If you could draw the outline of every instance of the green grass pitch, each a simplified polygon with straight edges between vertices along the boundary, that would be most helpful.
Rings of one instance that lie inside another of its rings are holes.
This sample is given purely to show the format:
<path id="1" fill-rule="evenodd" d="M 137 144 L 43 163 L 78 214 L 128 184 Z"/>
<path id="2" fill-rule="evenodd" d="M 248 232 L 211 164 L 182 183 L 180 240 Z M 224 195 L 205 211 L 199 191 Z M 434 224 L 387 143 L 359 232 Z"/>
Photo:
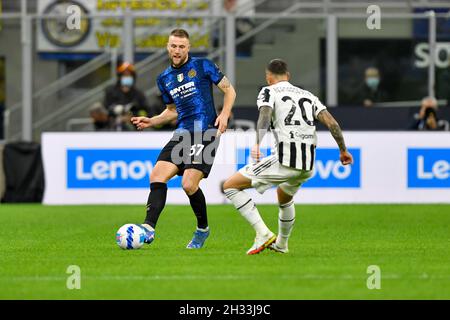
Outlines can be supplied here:
<path id="1" fill-rule="evenodd" d="M 115 232 L 122 224 L 142 222 L 144 215 L 144 206 L 74 206 L 0 205 L 0 299 L 450 299 L 450 205 L 296 205 L 297 220 L 290 242 L 290 252 L 284 255 L 267 250 L 256 256 L 248 256 L 244 253 L 252 243 L 254 234 L 251 228 L 231 205 L 208 206 L 209 220 L 212 233 L 203 249 L 195 251 L 185 249 L 195 227 L 195 218 L 189 206 L 167 206 L 159 221 L 155 243 L 138 250 L 122 250 L 115 244 Z M 78 265 L 81 270 L 81 289 L 68 290 L 66 286 L 68 265 Z M 367 289 L 367 267 L 375 264 L 381 269 L 381 289 Z M 258 206 L 269 227 L 276 233 L 277 227 L 277 206 Z"/>

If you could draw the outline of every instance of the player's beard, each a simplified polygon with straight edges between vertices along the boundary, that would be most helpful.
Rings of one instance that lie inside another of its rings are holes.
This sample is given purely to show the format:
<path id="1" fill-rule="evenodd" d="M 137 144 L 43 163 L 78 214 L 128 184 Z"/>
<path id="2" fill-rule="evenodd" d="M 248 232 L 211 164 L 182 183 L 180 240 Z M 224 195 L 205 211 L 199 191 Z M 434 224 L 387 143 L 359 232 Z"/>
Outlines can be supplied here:
<path id="1" fill-rule="evenodd" d="M 181 57 L 179 60 L 180 62 L 176 64 L 174 60 L 173 56 L 169 56 L 172 66 L 177 67 L 179 67 L 185 63 L 188 59 L 188 55 L 186 55 L 183 60 L 182 58 L 181 60 Z"/>

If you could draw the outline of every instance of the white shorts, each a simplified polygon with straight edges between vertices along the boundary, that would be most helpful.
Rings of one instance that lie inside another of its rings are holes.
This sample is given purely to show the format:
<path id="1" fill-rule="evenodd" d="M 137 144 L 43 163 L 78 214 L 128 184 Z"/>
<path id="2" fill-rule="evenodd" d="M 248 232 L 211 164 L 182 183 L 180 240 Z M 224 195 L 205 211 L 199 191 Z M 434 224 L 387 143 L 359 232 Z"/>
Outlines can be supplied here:
<path id="1" fill-rule="evenodd" d="M 242 175 L 251 180 L 252 186 L 261 194 L 273 186 L 278 186 L 287 194 L 293 196 L 298 191 L 299 187 L 311 177 L 313 173 L 313 170 L 308 171 L 300 170 L 281 165 L 276 155 L 272 155 L 262 159 L 259 163 L 249 164 L 238 170 Z"/>

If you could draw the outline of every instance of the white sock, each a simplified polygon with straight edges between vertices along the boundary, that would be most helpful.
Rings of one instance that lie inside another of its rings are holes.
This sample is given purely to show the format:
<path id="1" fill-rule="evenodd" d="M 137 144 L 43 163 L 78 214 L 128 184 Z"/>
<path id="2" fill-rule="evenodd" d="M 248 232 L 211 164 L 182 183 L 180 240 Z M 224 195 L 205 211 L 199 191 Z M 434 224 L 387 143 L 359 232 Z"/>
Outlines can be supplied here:
<path id="1" fill-rule="evenodd" d="M 288 246 L 288 239 L 290 235 L 294 225 L 295 221 L 295 208 L 294 201 L 292 200 L 286 204 L 280 205 L 279 210 L 279 230 L 276 242 L 276 245 L 279 247 L 284 248 Z"/>
<path id="2" fill-rule="evenodd" d="M 141 225 L 150 231 L 154 231 L 154 228 L 152 227 L 148 224 L 143 224 Z"/>
<path id="3" fill-rule="evenodd" d="M 246 192 L 235 189 L 229 188 L 231 189 L 225 189 L 224 191 L 228 199 L 233 203 L 235 207 L 254 229 L 257 235 L 265 235 L 271 232 L 270 231 L 263 221 L 255 204 Z"/>

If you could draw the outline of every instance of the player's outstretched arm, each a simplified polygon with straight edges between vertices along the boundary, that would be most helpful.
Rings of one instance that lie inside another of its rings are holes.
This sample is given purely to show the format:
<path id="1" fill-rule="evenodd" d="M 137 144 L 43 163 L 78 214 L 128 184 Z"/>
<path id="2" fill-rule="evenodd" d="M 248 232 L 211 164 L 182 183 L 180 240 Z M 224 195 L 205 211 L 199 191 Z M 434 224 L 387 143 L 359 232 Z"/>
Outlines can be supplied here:
<path id="1" fill-rule="evenodd" d="M 224 94 L 224 99 L 222 111 L 216 120 L 215 125 L 218 126 L 219 132 L 222 133 L 227 129 L 228 120 L 236 97 L 236 93 L 234 88 L 229 81 L 225 75 L 217 85 L 218 87 Z"/>
<path id="2" fill-rule="evenodd" d="M 163 125 L 177 119 L 178 114 L 177 113 L 175 104 L 166 105 L 166 109 L 160 114 L 151 118 L 145 117 L 132 117 L 131 122 L 136 126 L 138 130 L 144 130 L 142 129 L 158 126 Z"/>
<path id="3" fill-rule="evenodd" d="M 347 150 L 342 132 L 342 131 L 338 123 L 332 115 L 326 110 L 322 110 L 317 116 L 318 120 L 326 126 L 329 130 L 339 147 L 340 151 L 340 160 L 343 165 L 345 165 L 353 163 L 353 159 L 351 154 Z"/>

